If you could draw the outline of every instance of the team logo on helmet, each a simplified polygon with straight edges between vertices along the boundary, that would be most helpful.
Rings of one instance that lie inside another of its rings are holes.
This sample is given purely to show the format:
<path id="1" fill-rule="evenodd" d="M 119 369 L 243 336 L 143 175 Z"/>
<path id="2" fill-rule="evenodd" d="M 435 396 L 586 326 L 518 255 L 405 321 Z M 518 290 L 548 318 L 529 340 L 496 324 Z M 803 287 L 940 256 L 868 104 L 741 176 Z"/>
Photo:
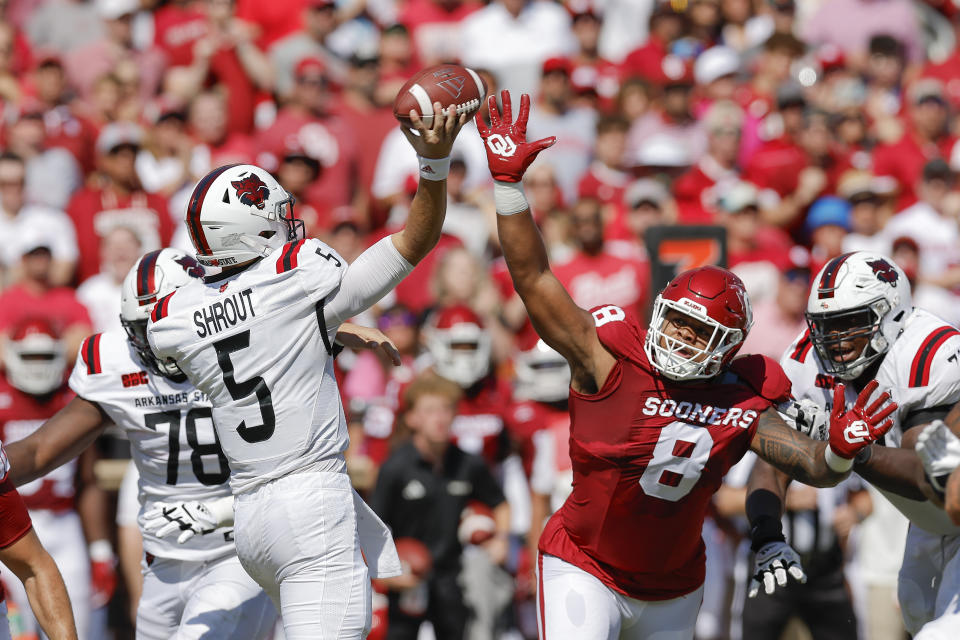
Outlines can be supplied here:
<path id="1" fill-rule="evenodd" d="M 899 276 L 898 272 L 890 263 L 883 259 L 878 259 L 871 261 L 866 261 L 873 271 L 878 280 L 888 283 L 892 286 L 896 287 Z"/>
<path id="2" fill-rule="evenodd" d="M 266 200 L 269 196 L 269 188 L 257 174 L 251 174 L 236 181 L 232 181 L 231 184 L 237 191 L 237 197 L 241 203 L 261 209 L 264 209 Z"/>
<path id="3" fill-rule="evenodd" d="M 203 278 L 205 273 L 203 268 L 194 258 L 185 255 L 175 259 L 175 262 L 179 264 L 188 275 L 197 278 Z"/>

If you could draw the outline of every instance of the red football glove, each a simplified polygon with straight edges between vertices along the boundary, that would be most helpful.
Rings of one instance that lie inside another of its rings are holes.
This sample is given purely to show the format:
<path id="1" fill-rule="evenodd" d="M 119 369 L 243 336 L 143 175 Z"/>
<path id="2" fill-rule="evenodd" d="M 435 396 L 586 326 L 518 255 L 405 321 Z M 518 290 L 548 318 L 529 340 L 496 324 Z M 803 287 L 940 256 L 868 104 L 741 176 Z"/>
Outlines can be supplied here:
<path id="1" fill-rule="evenodd" d="M 91 561 L 91 599 L 93 604 L 93 608 L 99 608 L 107 605 L 113 596 L 117 586 L 117 578 L 114 561 L 111 560 L 107 561 Z"/>
<path id="2" fill-rule="evenodd" d="M 488 104 L 491 123 L 489 129 L 484 123 L 479 113 L 475 117 L 477 129 L 485 144 L 489 168 L 494 179 L 499 181 L 515 183 L 520 182 L 526 170 L 540 152 L 554 144 L 557 139 L 553 136 L 533 142 L 526 142 L 526 130 L 530 107 L 530 96 L 522 93 L 519 113 L 516 121 L 512 122 L 512 108 L 510 95 L 507 90 L 502 90 L 501 97 L 503 108 L 502 119 L 497 107 L 495 96 L 488 96 Z"/>
<path id="3" fill-rule="evenodd" d="M 890 393 L 884 392 L 871 404 L 864 408 L 871 395 L 878 387 L 877 380 L 871 380 L 858 396 L 853 408 L 849 411 L 844 411 L 845 407 L 844 394 L 845 388 L 842 383 L 837 384 L 834 390 L 833 406 L 830 417 L 830 426 L 829 449 L 838 457 L 851 460 L 863 449 L 883 436 L 893 426 L 893 421 L 887 418 L 899 408 L 897 402 L 890 402 Z"/>

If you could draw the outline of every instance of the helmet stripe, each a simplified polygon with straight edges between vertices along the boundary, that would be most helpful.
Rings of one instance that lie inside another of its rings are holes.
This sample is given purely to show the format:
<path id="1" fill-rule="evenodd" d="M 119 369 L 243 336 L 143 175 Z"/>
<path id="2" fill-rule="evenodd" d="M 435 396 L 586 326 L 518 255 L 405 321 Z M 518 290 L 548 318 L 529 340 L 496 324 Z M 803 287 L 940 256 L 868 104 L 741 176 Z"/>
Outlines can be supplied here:
<path id="1" fill-rule="evenodd" d="M 215 169 L 202 178 L 194 189 L 188 204 L 186 218 L 188 231 L 194 246 L 201 255 L 211 255 L 212 252 L 204 234 L 200 218 L 202 205 L 209 189 L 215 179 L 227 170 L 238 165 L 230 164 Z"/>
<path id="2" fill-rule="evenodd" d="M 929 382 L 930 372 L 935 354 L 944 343 L 953 336 L 960 335 L 960 331 L 946 325 L 934 331 L 926 338 L 913 359 L 909 380 L 909 387 L 919 387 L 926 386 Z"/>
<path id="3" fill-rule="evenodd" d="M 143 256 L 140 261 L 137 272 L 137 297 L 141 306 L 154 302 L 155 298 L 146 299 L 147 297 L 156 292 L 155 275 L 155 269 L 159 255 L 162 250 L 155 250 Z"/>
<path id="4" fill-rule="evenodd" d="M 837 257 L 830 261 L 824 270 L 818 285 L 818 299 L 833 298 L 836 285 L 836 281 L 839 270 L 842 265 L 853 253 L 848 253 Z"/>

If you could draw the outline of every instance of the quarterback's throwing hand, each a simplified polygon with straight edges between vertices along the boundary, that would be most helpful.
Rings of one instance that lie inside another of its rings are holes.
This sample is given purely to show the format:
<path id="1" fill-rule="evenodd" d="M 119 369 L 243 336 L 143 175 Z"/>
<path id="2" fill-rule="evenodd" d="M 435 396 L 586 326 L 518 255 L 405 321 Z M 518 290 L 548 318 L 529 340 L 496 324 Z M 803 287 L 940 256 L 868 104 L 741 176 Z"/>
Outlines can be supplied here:
<path id="1" fill-rule="evenodd" d="M 878 386 L 877 380 L 871 380 L 858 396 L 852 409 L 845 412 L 844 387 L 842 383 L 837 384 L 834 390 L 833 406 L 830 416 L 830 432 L 829 443 L 826 454 L 828 465 L 837 472 L 848 471 L 856 455 L 863 449 L 883 436 L 893 426 L 893 422 L 889 417 L 898 409 L 898 403 L 890 401 L 890 393 L 883 392 L 874 402 L 867 406 L 868 400 Z"/>
<path id="2" fill-rule="evenodd" d="M 161 504 L 145 513 L 143 526 L 145 531 L 152 533 L 159 538 L 163 538 L 171 534 L 179 532 L 177 539 L 178 544 L 183 544 L 195 535 L 201 535 L 213 532 L 220 526 L 218 519 L 206 505 L 197 501 L 191 501 L 172 504 Z"/>
<path id="3" fill-rule="evenodd" d="M 936 420 L 924 428 L 918 438 L 915 449 L 923 464 L 925 473 L 932 487 L 943 497 L 949 476 L 960 464 L 960 438 L 957 438 L 942 420 Z"/>
<path id="4" fill-rule="evenodd" d="M 530 96 L 522 93 L 517 119 L 513 122 L 511 98 L 508 90 L 502 90 L 501 95 L 503 110 L 502 117 L 498 109 L 495 96 L 491 95 L 488 99 L 490 126 L 486 126 L 479 113 L 475 117 L 477 128 L 485 146 L 489 167 L 494 180 L 514 183 L 520 182 L 526 170 L 540 152 L 554 144 L 558 140 L 553 136 L 532 142 L 526 142 L 526 130 L 530 107 Z"/>
<path id="5" fill-rule="evenodd" d="M 755 571 L 749 587 L 748 597 L 753 598 L 757 596 L 762 582 L 766 594 L 771 595 L 777 586 L 786 587 L 788 575 L 800 583 L 805 583 L 807 578 L 801 566 L 799 556 L 789 545 L 781 541 L 774 541 L 764 545 L 755 554 L 754 565 Z"/>

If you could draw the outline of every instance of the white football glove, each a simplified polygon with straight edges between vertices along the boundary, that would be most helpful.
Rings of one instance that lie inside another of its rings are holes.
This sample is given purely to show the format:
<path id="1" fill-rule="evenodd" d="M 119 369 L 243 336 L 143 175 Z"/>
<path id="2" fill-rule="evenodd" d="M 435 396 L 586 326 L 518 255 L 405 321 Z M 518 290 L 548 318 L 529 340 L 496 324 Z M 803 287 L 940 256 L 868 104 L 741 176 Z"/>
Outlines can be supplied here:
<path id="1" fill-rule="evenodd" d="M 762 581 L 765 593 L 769 595 L 773 593 L 776 585 L 784 588 L 787 584 L 787 578 L 788 574 L 800 583 L 805 583 L 807 578 L 801 566 L 799 556 L 789 545 L 781 541 L 773 541 L 762 546 L 755 554 L 754 565 L 755 571 L 749 587 L 748 597 L 752 598 L 757 596 Z"/>
<path id="2" fill-rule="evenodd" d="M 960 440 L 942 420 L 936 420 L 925 427 L 918 438 L 915 449 L 923 464 L 924 470 L 931 484 L 941 495 L 945 493 L 947 479 L 953 470 L 960 466 Z"/>
<path id="3" fill-rule="evenodd" d="M 785 421 L 789 426 L 815 440 L 822 441 L 829 441 L 829 422 L 830 412 L 811 399 L 805 398 L 798 401 L 790 400 L 780 405 L 778 410 Z"/>
<path id="4" fill-rule="evenodd" d="M 212 532 L 219 528 L 233 525 L 233 498 L 231 496 L 208 502 L 189 501 L 171 504 L 159 504 L 144 514 L 143 526 L 145 531 L 162 538 L 179 531 L 178 544 L 183 544 L 195 535 L 204 535 Z"/>

